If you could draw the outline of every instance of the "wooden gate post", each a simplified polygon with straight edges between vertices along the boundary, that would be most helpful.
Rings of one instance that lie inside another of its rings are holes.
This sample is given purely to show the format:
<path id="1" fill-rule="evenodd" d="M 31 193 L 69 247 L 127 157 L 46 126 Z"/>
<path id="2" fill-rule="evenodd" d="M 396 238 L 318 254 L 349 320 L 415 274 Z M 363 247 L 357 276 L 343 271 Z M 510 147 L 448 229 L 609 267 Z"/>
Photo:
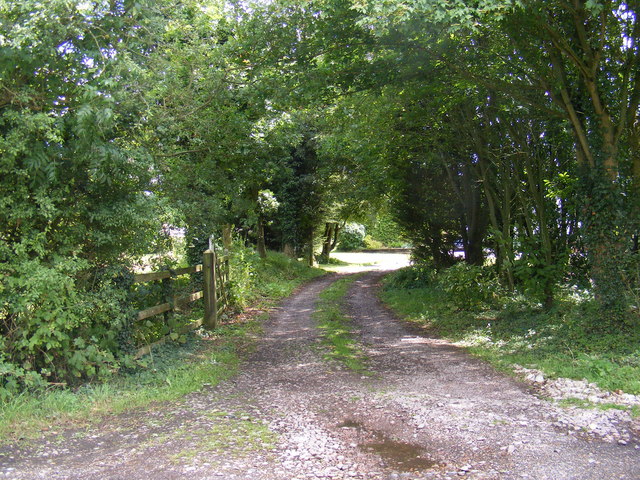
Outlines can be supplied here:
<path id="1" fill-rule="evenodd" d="M 203 255 L 203 293 L 205 313 L 204 320 L 204 326 L 209 329 L 215 329 L 217 325 L 217 310 L 216 273 L 216 253 L 212 250 L 206 250 Z"/>

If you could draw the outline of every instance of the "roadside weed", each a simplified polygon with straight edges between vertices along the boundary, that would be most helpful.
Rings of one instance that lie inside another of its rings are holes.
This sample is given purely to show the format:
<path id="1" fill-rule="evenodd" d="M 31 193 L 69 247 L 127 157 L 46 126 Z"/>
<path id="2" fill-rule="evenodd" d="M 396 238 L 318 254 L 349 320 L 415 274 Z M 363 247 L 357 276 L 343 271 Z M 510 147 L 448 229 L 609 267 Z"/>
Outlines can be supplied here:
<path id="1" fill-rule="evenodd" d="M 194 442 L 191 446 L 180 451 L 172 457 L 174 461 L 192 458 L 205 452 L 222 453 L 226 456 L 242 457 L 254 454 L 258 452 L 273 450 L 278 440 L 277 434 L 269 429 L 266 425 L 243 416 L 238 419 L 238 415 L 221 413 L 212 418 L 212 425 L 192 431 L 179 432 L 178 435 L 185 439 Z"/>

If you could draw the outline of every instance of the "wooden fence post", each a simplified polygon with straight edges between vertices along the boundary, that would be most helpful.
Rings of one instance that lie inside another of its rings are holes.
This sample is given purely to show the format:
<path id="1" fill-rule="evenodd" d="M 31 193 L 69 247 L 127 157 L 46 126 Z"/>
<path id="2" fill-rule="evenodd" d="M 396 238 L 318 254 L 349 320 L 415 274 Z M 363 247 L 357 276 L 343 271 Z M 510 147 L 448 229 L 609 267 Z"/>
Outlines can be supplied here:
<path id="1" fill-rule="evenodd" d="M 212 250 L 206 250 L 203 255 L 203 292 L 205 312 L 204 323 L 205 327 L 209 329 L 215 329 L 217 325 L 217 310 L 216 273 L 216 253 Z"/>
<path id="2" fill-rule="evenodd" d="M 173 281 L 172 277 L 168 277 L 161 280 L 162 289 L 163 301 L 170 304 L 173 309 L 175 302 L 173 294 L 173 284 L 172 286 Z M 171 310 L 164 312 L 163 315 L 165 324 L 168 323 L 171 316 Z"/>

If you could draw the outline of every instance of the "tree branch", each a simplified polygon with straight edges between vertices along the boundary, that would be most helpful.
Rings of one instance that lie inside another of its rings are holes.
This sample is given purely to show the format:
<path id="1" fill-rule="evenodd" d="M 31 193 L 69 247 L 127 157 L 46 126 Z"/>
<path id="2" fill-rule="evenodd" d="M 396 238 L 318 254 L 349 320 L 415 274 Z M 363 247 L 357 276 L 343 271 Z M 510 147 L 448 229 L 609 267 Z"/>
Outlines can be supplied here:
<path id="1" fill-rule="evenodd" d="M 167 154 L 159 154 L 155 155 L 156 157 L 161 158 L 172 158 L 177 157 L 183 155 L 194 153 L 200 153 L 206 151 L 206 149 L 192 149 L 194 150 L 189 150 Z"/>

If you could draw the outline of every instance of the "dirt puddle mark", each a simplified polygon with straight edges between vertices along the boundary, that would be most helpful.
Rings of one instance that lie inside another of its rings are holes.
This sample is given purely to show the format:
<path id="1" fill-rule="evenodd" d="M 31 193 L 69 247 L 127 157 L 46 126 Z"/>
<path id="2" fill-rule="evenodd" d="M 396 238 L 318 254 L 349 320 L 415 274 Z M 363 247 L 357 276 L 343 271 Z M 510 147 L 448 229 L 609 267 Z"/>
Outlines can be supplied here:
<path id="1" fill-rule="evenodd" d="M 339 428 L 352 428 L 360 430 L 368 430 L 364 425 L 359 422 L 352 420 L 346 420 L 338 425 L 336 426 Z"/>
<path id="2" fill-rule="evenodd" d="M 363 451 L 376 454 L 381 457 L 384 462 L 387 466 L 400 471 L 406 472 L 426 470 L 438 465 L 438 462 L 425 457 L 426 451 L 424 448 L 409 443 L 392 440 L 383 433 L 379 431 L 370 429 L 366 427 L 360 422 L 352 420 L 346 420 L 337 426 L 340 428 L 352 428 L 357 430 L 361 433 L 366 433 L 374 437 L 374 441 L 359 443 L 358 446 Z"/>

